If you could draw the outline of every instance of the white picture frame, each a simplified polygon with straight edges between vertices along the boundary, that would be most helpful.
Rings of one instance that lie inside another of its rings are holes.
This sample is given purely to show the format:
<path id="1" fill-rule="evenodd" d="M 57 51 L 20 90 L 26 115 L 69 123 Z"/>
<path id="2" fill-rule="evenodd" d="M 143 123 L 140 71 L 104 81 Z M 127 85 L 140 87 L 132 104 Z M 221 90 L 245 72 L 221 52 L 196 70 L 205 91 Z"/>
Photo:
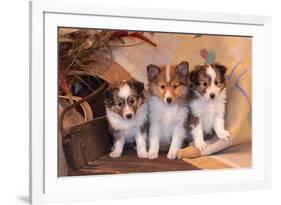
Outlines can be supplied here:
<path id="1" fill-rule="evenodd" d="M 37 1 L 30 3 L 30 108 L 30 200 L 31 204 L 40 204 L 52 202 L 68 202 L 136 197 L 170 195 L 227 191 L 234 191 L 265 188 L 269 188 L 271 184 L 271 109 L 264 110 L 271 107 L 271 57 L 271 18 L 263 16 L 212 13 L 204 12 L 193 12 L 181 10 L 168 10 L 145 8 L 131 8 L 102 6 L 89 4 Z M 57 178 L 57 166 L 57 96 L 57 26 L 72 27 L 99 28 L 114 28 L 132 30 L 160 31 L 241 35 L 253 35 L 253 154 L 253 168 L 245 169 L 177 172 L 102 176 L 67 177 Z M 46 70 L 45 67 L 51 68 Z"/>

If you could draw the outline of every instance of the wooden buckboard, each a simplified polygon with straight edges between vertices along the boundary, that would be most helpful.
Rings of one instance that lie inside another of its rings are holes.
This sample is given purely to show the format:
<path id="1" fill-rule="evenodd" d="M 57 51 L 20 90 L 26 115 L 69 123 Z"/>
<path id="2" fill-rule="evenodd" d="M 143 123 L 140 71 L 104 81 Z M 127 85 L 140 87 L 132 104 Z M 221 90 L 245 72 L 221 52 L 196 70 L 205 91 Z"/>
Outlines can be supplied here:
<path id="1" fill-rule="evenodd" d="M 94 162 L 92 166 L 86 166 L 82 168 L 75 170 L 70 169 L 68 173 L 69 176 L 92 175 L 115 174 L 141 173 L 154 172 L 177 171 L 195 170 L 199 170 L 200 168 L 194 166 L 182 160 L 178 159 L 173 160 L 167 159 L 166 153 L 160 153 L 159 157 L 154 160 L 146 159 L 142 159 L 138 158 L 135 152 L 130 150 L 126 150 L 121 157 L 117 158 L 109 158 L 108 154 L 101 157 Z"/>
<path id="2" fill-rule="evenodd" d="M 103 94 L 106 84 L 104 84 L 92 94 L 76 102 L 65 108 L 60 117 L 60 128 L 62 139 L 62 147 L 68 166 L 66 175 L 59 175 L 62 176 L 99 175 L 106 174 L 123 174 L 132 173 L 155 172 L 177 171 L 198 170 L 199 168 L 183 160 L 177 159 L 173 160 L 167 159 L 167 153 L 160 153 L 159 157 L 153 160 L 147 159 L 142 159 L 138 158 L 131 145 L 125 146 L 124 151 L 122 156 L 118 158 L 110 158 L 108 155 L 112 146 L 113 139 L 108 132 L 108 125 L 105 117 L 105 109 L 103 103 Z M 73 126 L 67 129 L 64 129 L 63 122 L 63 118 L 68 110 L 75 108 L 82 102 L 91 99 L 93 99 L 95 110 L 93 120 L 88 122 Z"/>

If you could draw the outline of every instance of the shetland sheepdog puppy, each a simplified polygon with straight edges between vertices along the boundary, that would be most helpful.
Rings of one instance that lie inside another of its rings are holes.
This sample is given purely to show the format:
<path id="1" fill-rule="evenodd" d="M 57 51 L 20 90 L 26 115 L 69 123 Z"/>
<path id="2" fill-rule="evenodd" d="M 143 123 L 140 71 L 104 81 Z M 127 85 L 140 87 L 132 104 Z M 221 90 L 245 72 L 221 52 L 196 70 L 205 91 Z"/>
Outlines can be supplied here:
<path id="1" fill-rule="evenodd" d="M 113 158 L 119 157 L 122 155 L 123 149 L 125 143 L 136 143 L 136 148 L 137 154 L 139 158 L 147 158 L 147 154 L 146 145 L 148 121 L 147 116 L 147 104 L 145 100 L 143 92 L 144 88 L 144 84 L 140 82 L 133 80 L 123 81 L 114 85 L 112 85 L 107 89 L 105 99 L 105 105 L 107 118 L 109 123 L 110 131 L 113 136 L 114 140 L 114 144 L 112 148 L 112 152 L 108 155 Z"/>
<path id="2" fill-rule="evenodd" d="M 186 130 L 185 125 L 188 115 L 189 110 L 187 105 L 187 101 L 189 90 L 189 66 L 188 62 L 181 62 L 180 64 L 175 66 L 171 65 L 167 65 L 160 67 L 156 65 L 151 65 L 147 66 L 147 74 L 149 82 L 149 87 L 150 95 L 148 99 L 149 121 L 149 144 L 148 159 L 157 159 L 159 151 L 168 151 L 167 158 L 172 159 L 176 158 L 176 154 L 181 146 L 183 141 L 186 136 Z"/>
<path id="3" fill-rule="evenodd" d="M 190 86 L 191 94 L 191 99 L 189 104 L 191 113 L 195 120 L 192 120 L 193 124 L 190 124 L 191 130 L 191 134 L 193 138 L 195 146 L 201 151 L 206 148 L 206 144 L 203 138 L 216 134 L 218 138 L 227 140 L 230 136 L 229 131 L 225 130 L 225 105 L 227 96 L 226 95 L 226 83 L 225 74 L 227 69 L 225 66 L 217 64 L 207 64 L 195 66 L 195 69 L 190 73 L 191 87 Z"/>

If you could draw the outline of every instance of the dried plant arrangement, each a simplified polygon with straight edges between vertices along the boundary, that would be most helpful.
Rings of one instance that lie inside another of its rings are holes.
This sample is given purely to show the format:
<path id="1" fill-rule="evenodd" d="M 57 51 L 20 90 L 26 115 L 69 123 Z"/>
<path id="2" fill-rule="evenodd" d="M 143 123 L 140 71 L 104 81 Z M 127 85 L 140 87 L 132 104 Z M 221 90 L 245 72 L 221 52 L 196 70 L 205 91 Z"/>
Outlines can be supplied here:
<path id="1" fill-rule="evenodd" d="M 60 28 L 59 33 L 59 95 L 67 95 L 71 102 L 73 104 L 72 97 L 82 86 L 87 88 L 91 92 L 98 88 L 97 86 L 101 86 L 102 82 L 101 76 L 111 65 L 114 61 L 112 50 L 115 49 L 122 49 L 122 47 L 135 46 L 143 43 L 147 43 L 154 47 L 158 46 L 155 43 L 145 36 L 143 32 L 114 31 L 110 30 L 73 29 Z M 133 44 L 129 44 L 124 41 L 124 38 L 135 38 L 139 40 L 139 42 Z M 94 83 L 90 82 L 94 80 Z"/>

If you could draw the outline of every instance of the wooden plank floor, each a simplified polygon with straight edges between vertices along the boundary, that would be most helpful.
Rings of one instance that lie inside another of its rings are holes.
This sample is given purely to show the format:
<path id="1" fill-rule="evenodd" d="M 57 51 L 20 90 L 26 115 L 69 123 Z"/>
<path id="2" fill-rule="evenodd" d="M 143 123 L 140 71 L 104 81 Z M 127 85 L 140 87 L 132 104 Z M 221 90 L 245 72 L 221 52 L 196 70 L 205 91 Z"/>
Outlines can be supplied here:
<path id="1" fill-rule="evenodd" d="M 107 155 L 105 155 L 94 162 L 93 166 L 87 166 L 82 168 L 78 170 L 69 170 L 68 176 L 92 175 L 111 174 L 139 173 L 144 172 L 153 172 L 174 171 L 195 170 L 199 170 L 199 168 L 192 165 L 182 160 L 177 159 L 173 160 L 167 159 L 166 154 L 161 153 L 157 159 L 153 160 L 146 159 L 142 159 L 138 158 L 135 152 L 125 152 L 121 157 L 117 158 L 111 158 Z"/>

